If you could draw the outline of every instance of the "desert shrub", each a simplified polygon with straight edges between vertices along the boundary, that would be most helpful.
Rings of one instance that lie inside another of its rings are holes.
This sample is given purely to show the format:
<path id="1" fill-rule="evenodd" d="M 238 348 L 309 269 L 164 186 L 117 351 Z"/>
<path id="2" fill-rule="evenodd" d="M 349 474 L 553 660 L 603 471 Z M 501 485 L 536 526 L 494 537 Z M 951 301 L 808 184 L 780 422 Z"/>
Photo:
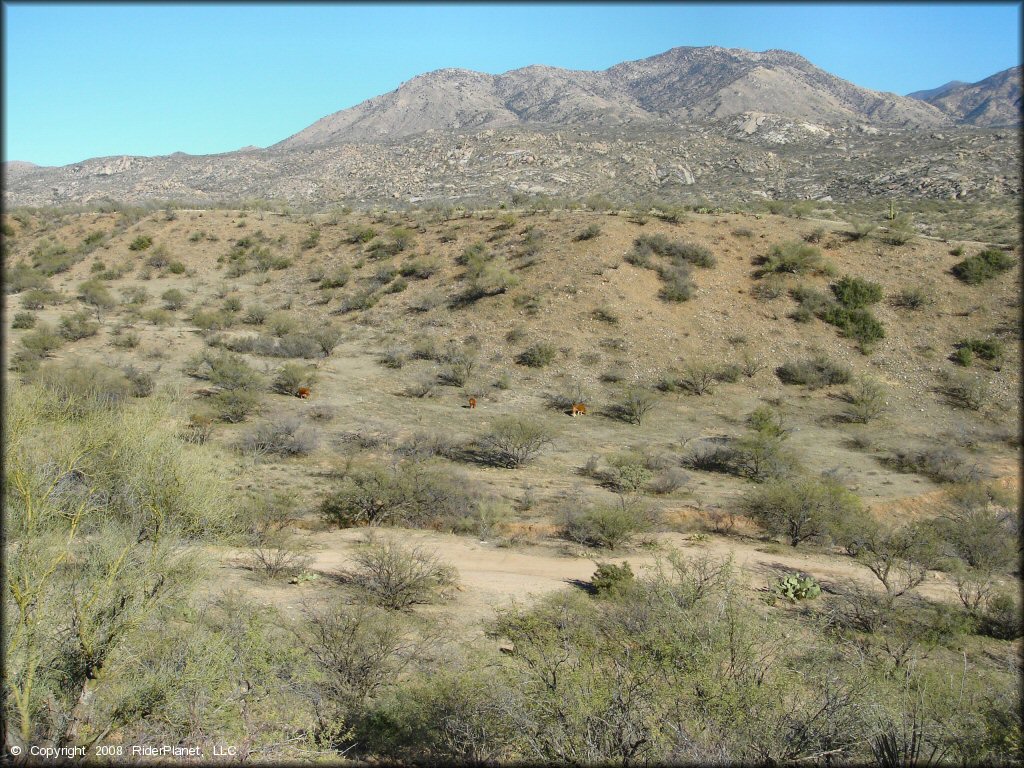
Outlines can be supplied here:
<path id="1" fill-rule="evenodd" d="M 844 398 L 847 404 L 844 415 L 848 421 L 865 424 L 879 417 L 887 410 L 886 391 L 883 384 L 876 379 L 865 376 L 860 376 L 853 379 L 851 386 L 844 394 Z"/>
<path id="2" fill-rule="evenodd" d="M 343 296 L 337 310 L 338 313 L 342 314 L 369 309 L 376 305 L 380 301 L 380 296 L 372 285 L 360 290 Z"/>
<path id="3" fill-rule="evenodd" d="M 282 531 L 274 531 L 259 537 L 249 549 L 247 559 L 249 568 L 266 579 L 294 578 L 304 571 L 312 559 L 308 553 L 308 545 Z"/>
<path id="4" fill-rule="evenodd" d="M 317 377 L 317 370 L 314 366 L 304 365 L 297 363 L 284 363 L 278 371 L 274 379 L 272 386 L 273 391 L 282 394 L 297 396 L 301 388 L 311 388 Z"/>
<path id="5" fill-rule="evenodd" d="M 171 260 L 167 266 L 167 270 L 172 274 L 180 275 L 186 273 L 186 268 L 184 264 L 180 261 L 176 260 Z"/>
<path id="6" fill-rule="evenodd" d="M 654 477 L 654 473 L 648 464 L 645 456 L 632 451 L 612 455 L 608 458 L 609 472 L 600 474 L 605 483 L 617 492 L 631 494 L 641 492 Z M 598 475 L 597 471 L 590 474 Z"/>
<path id="7" fill-rule="evenodd" d="M 403 367 L 408 359 L 408 355 L 405 350 L 393 347 L 390 347 L 381 354 L 379 361 L 383 366 L 392 369 L 399 369 Z"/>
<path id="8" fill-rule="evenodd" d="M 26 309 L 35 310 L 42 309 L 51 304 L 56 304 L 63 303 L 65 299 L 63 295 L 52 289 L 48 288 L 39 288 L 37 289 L 30 289 L 24 292 L 21 297 L 21 306 Z"/>
<path id="9" fill-rule="evenodd" d="M 278 337 L 282 337 L 290 333 L 297 331 L 299 327 L 299 321 L 297 317 L 291 313 L 286 311 L 276 311 L 269 314 L 265 319 L 264 324 L 268 332 Z"/>
<path id="10" fill-rule="evenodd" d="M 829 286 L 839 302 L 844 306 L 850 309 L 855 309 L 864 307 L 877 303 L 882 299 L 883 293 L 881 285 L 857 277 L 845 276 L 838 281 Z"/>
<path id="11" fill-rule="evenodd" d="M 673 241 L 661 234 L 641 236 L 634 241 L 634 252 L 638 254 L 653 253 L 666 257 L 674 263 L 678 264 L 687 263 L 703 267 L 713 267 L 716 262 L 714 257 L 706 247 L 691 243 L 677 241 Z"/>
<path id="12" fill-rule="evenodd" d="M 30 329 L 35 326 L 37 318 L 34 312 L 23 312 L 25 311 L 15 313 L 10 324 L 12 329 Z"/>
<path id="13" fill-rule="evenodd" d="M 470 346 L 460 347 L 450 344 L 443 353 L 441 359 L 444 364 L 438 378 L 444 383 L 453 386 L 465 386 L 469 380 L 477 366 L 477 350 Z"/>
<path id="14" fill-rule="evenodd" d="M 983 378 L 967 375 L 942 371 L 940 375 L 939 390 L 948 400 L 952 405 L 974 411 L 980 411 L 988 404 L 990 397 L 990 392 L 988 384 Z"/>
<path id="15" fill-rule="evenodd" d="M 153 237 L 146 235 L 139 235 L 128 246 L 131 251 L 141 251 L 150 247 L 153 242 Z"/>
<path id="16" fill-rule="evenodd" d="M 94 336 L 98 333 L 101 324 L 93 319 L 90 313 L 83 309 L 63 317 L 60 322 L 60 335 L 70 341 L 74 341 Z"/>
<path id="17" fill-rule="evenodd" d="M 909 217 L 899 213 L 896 218 L 891 220 L 882 237 L 883 241 L 892 245 L 903 245 L 912 240 L 916 233 L 912 222 Z"/>
<path id="18" fill-rule="evenodd" d="M 870 221 L 865 219 L 855 220 L 851 219 L 851 229 L 845 233 L 848 238 L 853 241 L 864 239 L 877 229 L 877 225 Z"/>
<path id="19" fill-rule="evenodd" d="M 785 294 L 787 284 L 785 279 L 782 275 L 776 274 L 770 274 L 757 282 L 750 290 L 750 295 L 759 300 L 764 301 L 771 301 L 779 298 Z"/>
<path id="20" fill-rule="evenodd" d="M 607 323 L 611 325 L 616 325 L 619 323 L 620 319 L 618 315 L 612 308 L 605 305 L 603 305 L 593 310 L 592 315 L 596 320 Z"/>
<path id="21" fill-rule="evenodd" d="M 957 351 L 966 350 L 972 355 L 987 361 L 998 363 L 1003 357 L 1005 350 L 1003 343 L 997 339 L 967 339 L 957 342 Z M 969 359 L 967 365 L 971 364 Z"/>
<path id="22" fill-rule="evenodd" d="M 107 286 L 100 281 L 95 279 L 90 279 L 80 284 L 78 288 L 78 298 L 85 303 L 98 309 L 108 309 L 114 306 L 116 302 L 113 295 Z"/>
<path id="23" fill-rule="evenodd" d="M 752 378 L 758 374 L 765 366 L 763 361 L 746 350 L 741 358 L 740 369 L 744 376 L 748 378 Z"/>
<path id="24" fill-rule="evenodd" d="M 373 466 L 356 468 L 348 472 L 337 487 L 326 494 L 318 508 L 324 518 L 340 527 L 394 525 L 433 527 L 446 527 L 470 513 L 475 501 L 473 495 L 464 479 L 452 473 L 450 469 L 438 468 L 427 462 L 414 461 L 402 463 L 388 469 Z"/>
<path id="25" fill-rule="evenodd" d="M 557 351 L 556 347 L 552 344 L 547 342 L 538 342 L 523 350 L 516 358 L 517 363 L 530 367 L 539 368 L 545 367 L 554 361 Z"/>
<path id="26" fill-rule="evenodd" d="M 188 376 L 208 380 L 216 388 L 220 390 L 209 396 L 210 408 L 222 420 L 233 424 L 242 421 L 260 406 L 260 391 L 263 382 L 262 377 L 245 362 L 240 356 L 229 353 L 215 353 L 211 351 L 206 351 L 189 359 L 186 363 L 184 371 Z"/>
<path id="27" fill-rule="evenodd" d="M 624 561 L 620 566 L 613 563 L 598 563 L 597 568 L 590 580 L 591 587 L 598 596 L 605 597 L 617 597 L 629 592 L 630 588 L 636 583 L 635 575 L 628 561 Z"/>
<path id="28" fill-rule="evenodd" d="M 353 244 L 367 243 L 374 239 L 378 234 L 374 228 L 369 226 L 363 227 L 355 227 L 350 230 L 349 235 L 349 242 Z"/>
<path id="29" fill-rule="evenodd" d="M 950 360 L 956 364 L 963 367 L 970 367 L 972 364 L 974 359 L 974 355 L 970 347 L 962 346 L 955 349 L 953 353 L 950 357 Z"/>
<path id="30" fill-rule="evenodd" d="M 694 288 L 689 269 L 684 265 L 672 265 L 658 269 L 658 274 L 664 284 L 658 294 L 664 301 L 679 302 L 687 301 L 691 298 Z"/>
<path id="31" fill-rule="evenodd" d="M 553 442 L 554 436 L 549 426 L 542 422 L 522 417 L 502 417 L 493 422 L 488 432 L 479 438 L 477 442 L 486 460 L 496 465 L 511 468 L 519 467 L 531 461 Z"/>
<path id="32" fill-rule="evenodd" d="M 175 315 L 170 311 L 163 308 L 151 308 L 141 312 L 140 317 L 153 325 L 167 326 L 172 325 L 175 321 Z"/>
<path id="33" fill-rule="evenodd" d="M 863 308 L 849 309 L 839 304 L 827 308 L 821 315 L 823 320 L 839 328 L 841 335 L 856 340 L 862 353 L 867 354 L 875 342 L 885 337 L 884 327 L 870 311 Z"/>
<path id="34" fill-rule="evenodd" d="M 785 363 L 776 369 L 776 374 L 781 381 L 786 384 L 803 385 L 810 389 L 816 389 L 836 384 L 843 384 L 849 381 L 852 374 L 849 368 L 841 364 L 833 362 L 823 355 Z"/>
<path id="35" fill-rule="evenodd" d="M 683 391 L 696 395 L 710 394 L 717 379 L 717 372 L 709 365 L 702 363 L 691 363 L 684 367 L 680 381 Z"/>
<path id="36" fill-rule="evenodd" d="M 657 403 L 657 399 L 654 394 L 639 386 L 633 386 L 627 388 L 623 393 L 620 400 L 611 407 L 610 413 L 613 417 L 626 422 L 640 426 L 647 415 Z"/>
<path id="37" fill-rule="evenodd" d="M 78 261 L 78 257 L 68 251 L 64 245 L 53 241 L 46 241 L 34 247 L 30 253 L 33 267 L 47 277 L 67 271 Z"/>
<path id="38" fill-rule="evenodd" d="M 930 569 L 938 564 L 939 556 L 936 537 L 925 520 L 896 526 L 869 521 L 863 525 L 855 527 L 848 526 L 842 541 L 847 550 L 881 582 L 886 592 L 886 605 L 891 606 L 896 598 L 909 592 L 924 582 Z"/>
<path id="39" fill-rule="evenodd" d="M 1013 258 L 998 249 L 986 249 L 971 257 L 966 258 L 952 267 L 952 273 L 963 282 L 972 285 L 977 285 L 987 280 L 991 279 L 1012 268 L 1015 262 Z"/>
<path id="40" fill-rule="evenodd" d="M 340 288 L 346 286 L 351 278 L 351 269 L 345 265 L 332 270 L 329 274 L 323 276 L 319 282 L 319 288 L 324 289 Z"/>
<path id="41" fill-rule="evenodd" d="M 220 310 L 195 309 L 191 315 L 190 320 L 193 325 L 203 331 L 214 331 L 225 330 L 235 324 L 235 317 L 232 313 Z"/>
<path id="42" fill-rule="evenodd" d="M 724 440 L 707 440 L 696 442 L 682 460 L 683 465 L 696 470 L 730 474 L 760 482 L 787 477 L 799 469 L 799 459 L 785 446 L 786 432 L 772 432 L 772 424 L 753 426 L 746 434 L 738 438 Z"/>
<path id="43" fill-rule="evenodd" d="M 242 303 L 240 297 L 232 295 L 225 297 L 222 306 L 223 310 L 233 314 L 241 311 L 242 307 Z"/>
<path id="44" fill-rule="evenodd" d="M 47 277 L 23 261 L 19 261 L 17 264 L 4 268 L 4 292 L 9 293 L 19 293 L 26 290 L 42 288 L 47 285 Z"/>
<path id="45" fill-rule="evenodd" d="M 587 506 L 583 508 L 569 508 L 564 515 L 563 535 L 570 540 L 588 546 L 615 549 L 627 544 L 638 534 L 650 528 L 650 520 L 647 511 L 632 500 L 622 497 L 617 504 Z"/>
<path id="46" fill-rule="evenodd" d="M 299 242 L 300 248 L 305 250 L 309 250 L 315 247 L 319 242 L 321 234 L 320 229 L 314 227 L 309 232 L 305 238 Z"/>
<path id="47" fill-rule="evenodd" d="M 177 310 L 184 306 L 186 302 L 186 296 L 180 289 L 169 289 L 161 294 L 161 298 L 164 303 L 164 307 L 169 310 Z"/>
<path id="48" fill-rule="evenodd" d="M 414 605 L 435 602 L 448 597 L 452 589 L 457 585 L 458 573 L 453 567 L 440 561 L 437 555 L 425 552 L 421 547 L 407 548 L 395 543 L 387 543 L 379 545 L 371 545 L 354 556 L 356 567 L 343 573 L 344 578 L 361 589 L 374 604 L 393 610 L 407 610 Z"/>
<path id="49" fill-rule="evenodd" d="M 829 479 L 807 478 L 803 479 L 785 479 L 768 482 L 750 491 L 741 502 L 742 510 L 771 536 L 784 536 L 793 547 L 807 541 L 828 541 L 839 529 L 847 529 L 857 521 L 866 519 L 864 510 L 858 497 L 838 483 Z"/>
<path id="50" fill-rule="evenodd" d="M 30 354 L 42 357 L 60 348 L 64 343 L 64 339 L 50 326 L 46 324 L 41 324 L 33 331 L 22 336 L 20 342 L 24 350 Z"/>
<path id="51" fill-rule="evenodd" d="M 271 312 L 266 306 L 259 304 L 253 304 L 248 307 L 243 318 L 244 323 L 250 325 L 263 325 Z"/>
<path id="52" fill-rule="evenodd" d="M 590 240 L 595 238 L 601 234 L 601 228 L 597 223 L 592 223 L 579 232 L 573 239 L 578 242 Z"/>
<path id="53" fill-rule="evenodd" d="M 919 286 L 907 288 L 902 290 L 892 298 L 892 304 L 897 307 L 906 309 L 915 310 L 921 309 L 934 303 L 934 293 L 932 289 Z"/>
<path id="54" fill-rule="evenodd" d="M 121 369 L 121 370 L 129 384 L 129 394 L 133 397 L 141 398 L 150 396 L 153 392 L 155 388 L 155 379 L 153 375 L 139 369 L 132 365 L 128 365 Z"/>
<path id="55" fill-rule="evenodd" d="M 257 424 L 240 440 L 239 447 L 243 452 L 259 456 L 270 454 L 280 456 L 305 456 L 316 448 L 318 440 L 317 433 L 297 418 L 282 418 Z"/>
<path id="56" fill-rule="evenodd" d="M 319 324 L 310 331 L 311 336 L 319 346 L 321 355 L 325 357 L 329 356 L 341 341 L 343 336 L 341 328 L 332 323 L 327 323 L 323 324 Z"/>
<path id="57" fill-rule="evenodd" d="M 1024 632 L 1024 620 L 1022 614 L 1019 596 L 1009 590 L 997 594 L 991 598 L 980 624 L 979 631 L 983 634 L 997 639 L 1011 641 L 1021 637 Z"/>
<path id="58" fill-rule="evenodd" d="M 136 307 L 144 305 L 149 299 L 149 295 L 145 288 L 138 286 L 129 286 L 121 290 L 122 298 L 122 302 L 130 306 Z"/>
<path id="59" fill-rule="evenodd" d="M 921 448 L 906 447 L 897 449 L 884 459 L 884 463 L 899 472 L 920 474 L 937 482 L 950 483 L 963 483 L 977 480 L 980 473 L 978 466 L 969 462 L 965 454 L 954 448 L 947 446 Z"/>
<path id="60" fill-rule="evenodd" d="M 789 242 L 773 246 L 768 255 L 762 262 L 760 274 L 765 275 L 776 273 L 809 274 L 815 273 L 829 274 L 834 270 L 822 257 L 820 251 L 817 247 L 802 242 Z"/>

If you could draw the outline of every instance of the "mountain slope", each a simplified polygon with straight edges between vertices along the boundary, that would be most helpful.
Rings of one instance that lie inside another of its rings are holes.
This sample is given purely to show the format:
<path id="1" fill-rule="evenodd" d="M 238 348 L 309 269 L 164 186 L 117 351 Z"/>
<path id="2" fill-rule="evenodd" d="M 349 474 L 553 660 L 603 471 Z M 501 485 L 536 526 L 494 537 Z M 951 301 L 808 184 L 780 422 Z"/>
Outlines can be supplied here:
<path id="1" fill-rule="evenodd" d="M 1021 85 L 1022 67 L 1017 65 L 975 83 L 962 83 L 955 81 L 937 89 L 912 93 L 910 97 L 929 103 L 959 122 L 977 126 L 987 127 L 1020 124 L 1022 112 Z"/>
<path id="2" fill-rule="evenodd" d="M 646 59 L 619 64 L 598 73 L 534 65 L 495 76 L 462 69 L 441 69 L 413 78 L 393 91 L 331 115 L 273 146 L 278 150 L 343 142 L 402 138 L 427 131 L 466 131 L 510 126 L 519 123 L 558 125 L 616 125 L 630 123 L 664 124 L 729 116 L 754 111 L 830 124 L 869 122 L 895 128 L 946 126 L 951 121 L 930 105 L 906 97 L 869 91 L 819 69 L 800 56 L 784 51 L 753 52 L 715 47 L 680 47 Z"/>

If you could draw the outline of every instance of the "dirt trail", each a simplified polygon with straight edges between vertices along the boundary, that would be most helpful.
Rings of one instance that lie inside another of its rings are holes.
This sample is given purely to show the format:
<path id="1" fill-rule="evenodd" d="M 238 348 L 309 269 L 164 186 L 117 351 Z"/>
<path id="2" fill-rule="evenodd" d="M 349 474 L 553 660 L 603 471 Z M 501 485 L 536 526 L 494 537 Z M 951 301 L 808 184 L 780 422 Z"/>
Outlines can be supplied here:
<path id="1" fill-rule="evenodd" d="M 352 555 L 370 536 L 379 541 L 396 540 L 408 546 L 420 546 L 457 568 L 461 588 L 453 601 L 443 606 L 423 607 L 421 611 L 449 617 L 464 627 L 482 631 L 481 623 L 492 617 L 495 609 L 517 602 L 526 603 L 556 590 L 575 588 L 574 582 L 587 582 L 593 574 L 597 559 L 617 562 L 628 561 L 638 574 L 653 567 L 659 558 L 676 548 L 693 559 L 705 554 L 717 558 L 732 557 L 740 573 L 752 589 L 762 589 L 785 572 L 799 571 L 813 574 L 826 590 L 836 590 L 853 581 L 876 589 L 877 583 L 867 569 L 844 557 L 716 536 L 695 540 L 690 534 L 660 533 L 654 547 L 611 555 L 591 552 L 578 558 L 553 541 L 508 548 L 466 537 L 418 530 L 360 528 L 302 534 L 315 548 L 310 570 L 327 576 L 352 564 Z M 319 580 L 299 585 L 259 582 L 241 568 L 241 552 L 223 552 L 224 576 L 232 584 L 290 613 L 322 591 L 323 583 Z M 932 574 L 918 592 L 930 598 L 951 599 L 954 595 L 943 574 Z"/>

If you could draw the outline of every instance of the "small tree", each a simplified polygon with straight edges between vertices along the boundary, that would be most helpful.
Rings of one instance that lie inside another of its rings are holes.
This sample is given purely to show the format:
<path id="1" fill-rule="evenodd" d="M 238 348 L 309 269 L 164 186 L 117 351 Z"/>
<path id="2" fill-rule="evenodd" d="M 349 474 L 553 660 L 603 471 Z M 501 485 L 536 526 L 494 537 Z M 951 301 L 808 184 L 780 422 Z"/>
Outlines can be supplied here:
<path id="1" fill-rule="evenodd" d="M 785 536 L 793 547 L 810 540 L 825 541 L 854 520 L 863 519 L 865 515 L 858 497 L 838 483 L 828 479 L 808 478 L 797 480 L 779 480 L 767 483 L 748 494 L 742 501 L 743 510 L 772 536 Z"/>
<path id="2" fill-rule="evenodd" d="M 495 420 L 492 425 L 491 430 L 478 440 L 491 462 L 510 468 L 515 468 L 527 463 L 537 456 L 541 451 L 553 442 L 553 435 L 549 427 L 543 423 L 520 417 L 506 417 Z"/>
<path id="3" fill-rule="evenodd" d="M 886 591 L 887 603 L 891 605 L 896 598 L 916 588 L 926 579 L 929 568 L 936 564 L 938 554 L 933 535 L 923 525 L 910 524 L 899 527 L 891 527 L 879 525 L 868 527 L 848 538 L 847 548 L 882 584 Z"/>

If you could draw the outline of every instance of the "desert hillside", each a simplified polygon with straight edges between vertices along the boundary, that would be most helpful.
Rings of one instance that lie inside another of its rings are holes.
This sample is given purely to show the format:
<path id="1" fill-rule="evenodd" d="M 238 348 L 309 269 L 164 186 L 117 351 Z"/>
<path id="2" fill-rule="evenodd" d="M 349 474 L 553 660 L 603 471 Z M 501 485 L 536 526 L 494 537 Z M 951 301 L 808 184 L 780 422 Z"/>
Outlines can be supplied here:
<path id="1" fill-rule="evenodd" d="M 62 545 L 57 526 L 74 520 L 95 561 L 70 552 L 46 577 L 57 584 L 81 567 L 76 596 L 130 565 L 139 575 L 121 605 L 146 606 L 187 567 L 199 575 L 187 610 L 162 601 L 138 624 L 113 624 L 123 641 L 103 652 L 110 675 L 81 678 L 91 709 L 72 696 L 66 710 L 80 742 L 108 728 L 126 742 L 180 730 L 182 744 L 203 741 L 177 708 L 208 712 L 206 675 L 224 669 L 256 680 L 220 692 L 217 733 L 246 733 L 249 755 L 301 760 L 305 748 L 371 759 L 605 760 L 634 750 L 652 760 L 763 759 L 795 760 L 836 748 L 852 760 L 870 759 L 893 733 L 911 684 L 943 718 L 927 735 L 951 754 L 1001 759 L 1012 736 L 1019 630 L 1014 622 L 1020 412 L 1020 248 L 921 236 L 899 212 L 880 205 L 851 220 L 734 209 L 454 209 L 300 214 L 285 210 L 190 209 L 18 210 L 3 216 L 9 504 L 20 510 L 15 533 L 37 543 L 17 551 L 16 576 Z M 613 709 L 629 727 L 660 734 L 647 746 L 588 741 L 588 728 Z M 191 677 L 168 673 L 164 620 L 182 629 Z M 803 701 L 833 708 L 863 739 L 851 745 L 819 724 Z M 417 586 L 382 592 L 382 572 L 414 561 L 427 570 Z M 547 660 L 565 648 L 572 673 L 544 687 Z M 635 681 L 635 702 L 606 702 L 599 686 Z M 776 732 L 735 725 L 751 701 Z M 548 707 L 573 707 L 563 742 Z M 815 736 L 795 746 L 780 723 L 795 721 Z M 684 739 L 658 729 L 673 716 L 695 735 Z M 944 670 L 956 668 L 961 700 L 949 694 Z M 364 660 L 335 656 L 342 647 L 369 651 Z M 137 690 L 163 691 L 143 707 Z M 513 693 L 538 685 L 536 701 Z M 704 709 L 706 685 L 721 687 Z M 701 670 L 732 669 L 719 681 Z"/>

